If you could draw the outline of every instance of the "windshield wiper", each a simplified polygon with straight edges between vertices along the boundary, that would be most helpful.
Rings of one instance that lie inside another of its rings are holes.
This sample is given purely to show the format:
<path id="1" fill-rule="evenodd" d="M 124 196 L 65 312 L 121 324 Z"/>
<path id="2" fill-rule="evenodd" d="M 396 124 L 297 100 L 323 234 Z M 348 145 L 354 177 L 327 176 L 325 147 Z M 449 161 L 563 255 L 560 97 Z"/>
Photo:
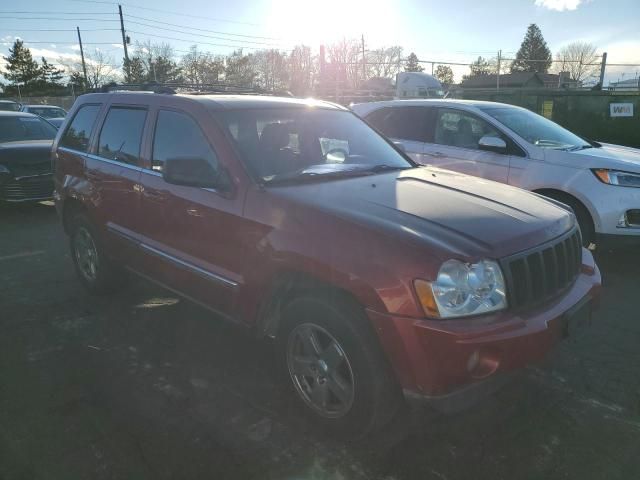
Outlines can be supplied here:
<path id="1" fill-rule="evenodd" d="M 410 168 L 410 166 L 395 166 L 384 164 L 380 164 L 372 166 L 368 166 L 357 168 L 333 170 L 316 170 L 308 169 L 277 175 L 265 181 L 265 184 L 270 185 L 294 182 L 314 181 L 319 180 L 345 178 L 370 175 L 388 171 Z"/>
<path id="2" fill-rule="evenodd" d="M 595 148 L 591 145 L 581 145 L 577 146 L 571 147 L 566 150 L 570 151 L 577 151 L 586 149 Z"/>

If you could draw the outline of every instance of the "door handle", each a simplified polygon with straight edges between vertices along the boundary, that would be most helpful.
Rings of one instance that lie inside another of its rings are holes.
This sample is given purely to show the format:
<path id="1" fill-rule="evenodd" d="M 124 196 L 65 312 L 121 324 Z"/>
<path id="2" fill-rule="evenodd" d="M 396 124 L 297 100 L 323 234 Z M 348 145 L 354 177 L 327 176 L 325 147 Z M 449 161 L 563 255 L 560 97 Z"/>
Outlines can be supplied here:
<path id="1" fill-rule="evenodd" d="M 145 190 L 143 185 L 138 184 L 134 184 L 133 186 L 133 190 L 138 193 L 143 193 Z"/>

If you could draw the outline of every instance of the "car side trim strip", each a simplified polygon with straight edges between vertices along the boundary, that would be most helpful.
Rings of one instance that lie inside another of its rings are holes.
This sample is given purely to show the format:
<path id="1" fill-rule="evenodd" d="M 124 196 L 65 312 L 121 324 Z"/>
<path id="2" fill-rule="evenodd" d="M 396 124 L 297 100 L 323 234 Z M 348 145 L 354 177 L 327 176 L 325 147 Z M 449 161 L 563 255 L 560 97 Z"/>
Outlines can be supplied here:
<path id="1" fill-rule="evenodd" d="M 210 271 L 197 266 L 189 262 L 183 260 L 142 242 L 135 238 L 131 235 L 112 224 L 108 224 L 107 229 L 111 232 L 129 241 L 134 243 L 140 248 L 148 253 L 155 255 L 171 262 L 181 267 L 191 271 L 209 280 L 212 280 L 230 287 L 234 288 L 238 287 L 239 283 L 219 275 Z"/>
<path id="2" fill-rule="evenodd" d="M 214 273 L 204 269 L 166 253 L 160 250 L 143 243 L 140 243 L 140 247 L 144 250 L 152 254 L 159 256 L 187 269 L 192 271 L 210 280 L 216 281 L 218 282 L 234 288 L 238 286 L 238 283 Z"/>

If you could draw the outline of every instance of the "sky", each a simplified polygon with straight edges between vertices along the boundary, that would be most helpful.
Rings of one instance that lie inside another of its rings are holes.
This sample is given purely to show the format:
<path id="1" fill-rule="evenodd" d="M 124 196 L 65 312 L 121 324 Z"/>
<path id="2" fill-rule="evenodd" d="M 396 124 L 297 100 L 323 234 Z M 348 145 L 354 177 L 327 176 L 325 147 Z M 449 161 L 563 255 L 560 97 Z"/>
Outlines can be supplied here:
<path id="1" fill-rule="evenodd" d="M 537 23 L 553 53 L 573 41 L 586 41 L 598 46 L 598 52 L 608 52 L 608 63 L 634 63 L 638 66 L 609 67 L 605 82 L 636 77 L 640 72 L 640 0 L 314 0 L 234 0 L 230 1 L 192 0 L 181 2 L 165 0 L 128 0 L 122 4 L 126 29 L 133 42 L 149 40 L 171 44 L 179 56 L 195 43 L 202 50 L 225 54 L 241 46 L 248 52 L 258 48 L 279 48 L 285 51 L 300 43 L 310 45 L 316 53 L 321 45 L 344 38 L 364 38 L 366 50 L 393 45 L 403 45 L 405 53 L 415 52 L 421 60 L 470 63 L 479 56 L 495 57 L 500 49 L 504 58 L 513 58 L 530 23 Z M 99 49 L 112 58 L 114 65 L 121 65 L 123 52 L 117 12 L 117 2 L 88 0 L 22 0 L 0 5 L 0 49 L 5 56 L 15 37 L 23 38 L 36 58 L 44 56 L 51 62 L 67 62 L 79 59 L 75 26 L 81 27 L 85 52 Z M 453 66 L 457 79 L 469 71 L 467 66 Z M 46 32 L 41 29 L 61 31 Z"/>

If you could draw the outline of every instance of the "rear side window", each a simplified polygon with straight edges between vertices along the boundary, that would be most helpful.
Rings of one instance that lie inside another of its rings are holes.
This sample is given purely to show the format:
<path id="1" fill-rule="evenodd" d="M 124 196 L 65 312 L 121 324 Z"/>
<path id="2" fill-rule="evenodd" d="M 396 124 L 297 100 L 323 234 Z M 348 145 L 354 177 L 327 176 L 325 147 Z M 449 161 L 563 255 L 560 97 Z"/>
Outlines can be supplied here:
<path id="1" fill-rule="evenodd" d="M 154 171 L 162 171 L 166 159 L 181 159 L 200 158 L 205 159 L 214 170 L 218 171 L 218 162 L 216 154 L 212 149 L 196 121 L 186 114 L 162 109 L 158 114 L 153 144 L 152 167 Z"/>
<path id="2" fill-rule="evenodd" d="M 412 106 L 401 107 L 385 108 L 376 111 L 369 115 L 366 119 L 369 123 L 382 132 L 385 136 L 398 139 L 421 142 L 427 142 L 429 135 L 429 119 L 431 115 L 431 109 L 426 107 Z"/>
<path id="3" fill-rule="evenodd" d="M 112 107 L 109 111 L 102 127 L 98 144 L 98 156 L 108 159 L 132 165 L 137 165 L 139 160 L 142 136 L 147 113 L 146 109 L 119 107 Z"/>
<path id="4" fill-rule="evenodd" d="M 62 137 L 60 143 L 61 146 L 76 150 L 83 152 L 87 152 L 89 145 L 90 136 L 101 105 L 83 105 L 76 113 L 72 121 Z"/>

